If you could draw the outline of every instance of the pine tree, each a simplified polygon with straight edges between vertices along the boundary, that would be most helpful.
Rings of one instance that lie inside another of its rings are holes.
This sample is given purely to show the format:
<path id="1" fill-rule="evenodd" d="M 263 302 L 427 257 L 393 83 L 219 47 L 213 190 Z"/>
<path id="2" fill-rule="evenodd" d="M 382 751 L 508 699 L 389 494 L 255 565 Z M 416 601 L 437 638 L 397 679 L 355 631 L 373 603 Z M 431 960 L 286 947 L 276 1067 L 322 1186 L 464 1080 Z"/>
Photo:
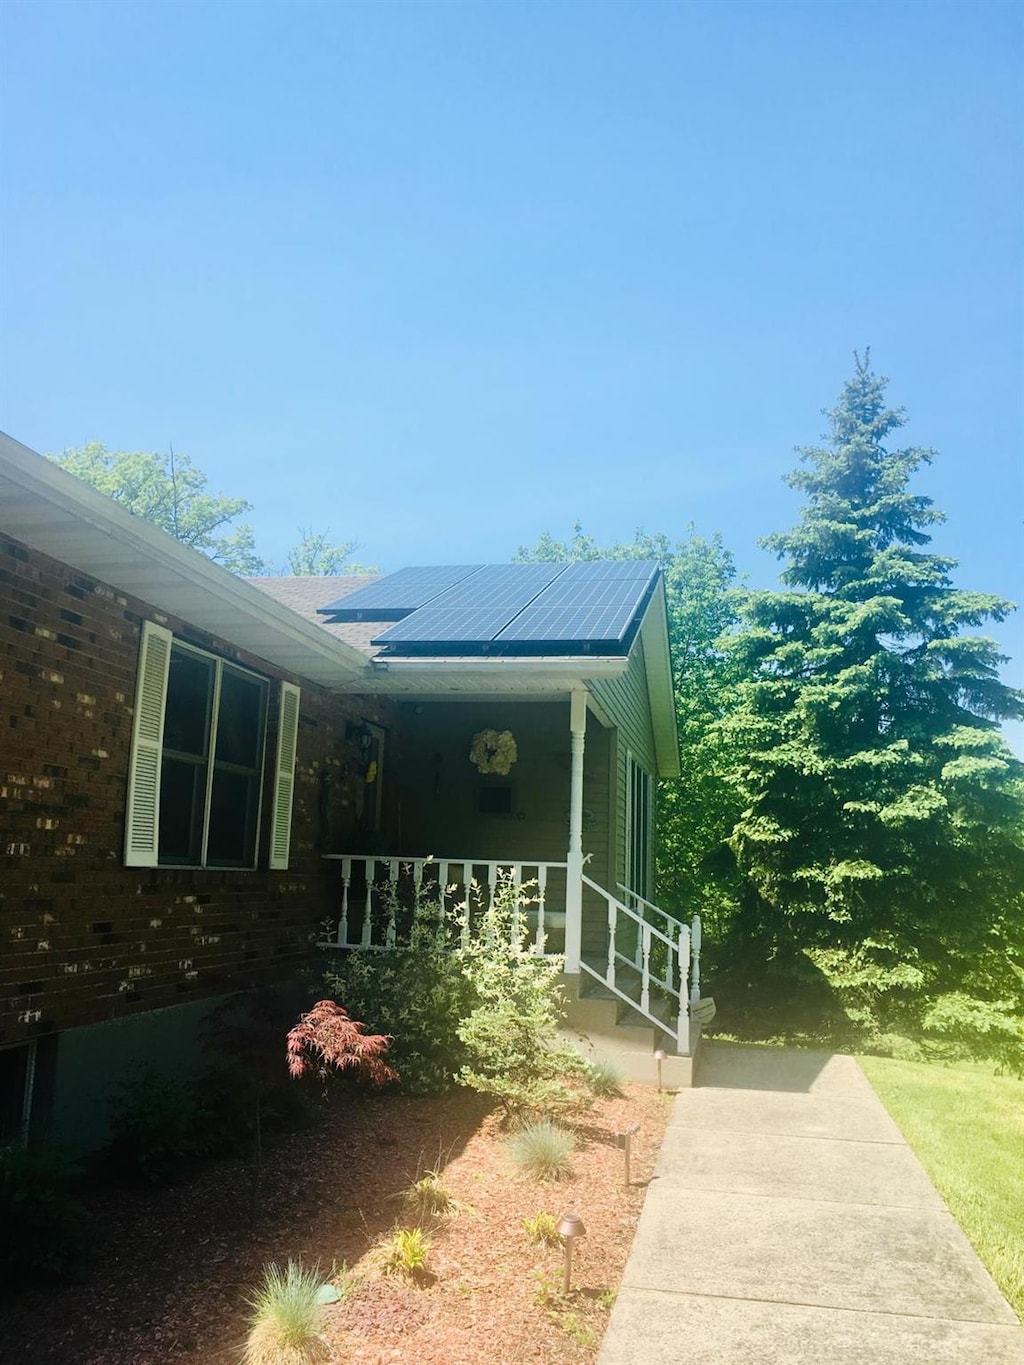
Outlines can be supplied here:
<path id="1" fill-rule="evenodd" d="M 1023 765 L 1014 758 L 998 732 L 999 721 L 1024 714 L 1023 696 L 1000 682 L 995 642 L 972 633 L 988 619 L 1002 620 L 1014 607 L 995 596 L 957 590 L 950 579 L 957 561 L 928 552 L 929 528 L 944 519 L 929 499 L 909 490 L 911 476 L 934 455 L 926 449 L 889 449 L 885 443 L 906 421 L 903 411 L 885 407 L 886 380 L 873 375 L 865 353 L 831 413 L 828 446 L 800 450 L 802 466 L 788 481 L 808 497 L 797 527 L 762 542 L 783 560 L 786 591 L 749 594 L 735 652 L 744 675 L 741 706 L 725 723 L 744 758 L 738 774 L 747 807 L 732 834 L 733 851 L 756 894 L 746 905 L 765 946 L 830 949 L 879 991 L 925 995 L 971 982 L 991 998 L 1013 992 L 1024 978 Z"/>

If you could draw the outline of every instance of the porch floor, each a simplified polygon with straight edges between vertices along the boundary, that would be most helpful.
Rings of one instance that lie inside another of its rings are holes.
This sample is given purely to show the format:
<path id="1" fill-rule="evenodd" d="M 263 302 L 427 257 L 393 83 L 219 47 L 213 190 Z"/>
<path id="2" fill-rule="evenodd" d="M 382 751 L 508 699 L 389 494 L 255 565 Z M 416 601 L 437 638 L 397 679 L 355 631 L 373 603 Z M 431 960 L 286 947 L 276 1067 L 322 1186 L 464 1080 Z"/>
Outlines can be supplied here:
<path id="1" fill-rule="evenodd" d="M 823 1053 L 708 1045 L 703 1053 L 700 1086 L 677 1096 L 598 1365 L 808 1365 L 961 1365 L 964 1360 L 984 1360 L 989 1365 L 1024 1365 L 1024 1331 L 853 1058 Z"/>

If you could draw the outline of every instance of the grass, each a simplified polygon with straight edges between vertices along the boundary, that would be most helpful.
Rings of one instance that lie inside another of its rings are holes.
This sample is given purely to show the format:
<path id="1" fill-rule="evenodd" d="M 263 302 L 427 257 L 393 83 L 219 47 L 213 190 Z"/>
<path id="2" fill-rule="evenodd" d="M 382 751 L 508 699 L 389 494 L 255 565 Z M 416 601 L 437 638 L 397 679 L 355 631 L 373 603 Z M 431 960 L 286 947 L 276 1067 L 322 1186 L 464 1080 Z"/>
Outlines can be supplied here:
<path id="1" fill-rule="evenodd" d="M 418 1222 L 439 1220 L 446 1216 L 459 1212 L 458 1204 L 445 1185 L 440 1170 L 434 1169 L 427 1172 L 406 1190 L 403 1196 L 403 1206 L 406 1214 Z"/>
<path id="2" fill-rule="evenodd" d="M 313 1365 L 326 1359 L 326 1346 L 317 1330 L 321 1278 L 318 1268 L 304 1269 L 299 1262 L 289 1260 L 286 1271 L 274 1264 L 265 1267 L 263 1283 L 250 1300 L 252 1311 L 244 1358 L 245 1365 Z"/>
<path id="3" fill-rule="evenodd" d="M 558 1231 L 558 1220 L 555 1215 L 548 1212 L 539 1212 L 536 1216 L 524 1218 L 521 1223 L 530 1242 L 539 1245 L 552 1246 L 558 1246 L 562 1245 L 562 1239 Z"/>
<path id="4" fill-rule="evenodd" d="M 621 1068 L 607 1058 L 597 1057 L 590 1063 L 589 1076 L 589 1084 L 594 1094 L 600 1098 L 614 1098 L 622 1095 L 623 1076 Z"/>
<path id="5" fill-rule="evenodd" d="M 427 1269 L 427 1255 L 431 1245 L 431 1237 L 418 1227 L 410 1229 L 397 1228 L 379 1247 L 376 1259 L 383 1274 L 399 1274 L 414 1278 L 423 1276 Z"/>
<path id="6" fill-rule="evenodd" d="M 524 1125 L 510 1141 L 509 1148 L 513 1163 L 523 1173 L 537 1180 L 559 1180 L 571 1172 L 571 1154 L 574 1144 L 572 1135 L 549 1120 L 538 1120 Z"/>
<path id="7" fill-rule="evenodd" d="M 982 1065 L 962 1064 L 951 1066 L 864 1056 L 859 1061 L 872 1084 L 1012 1307 L 1024 1321 L 1024 1202 L 1020 1196 L 1021 1162 L 1024 1151 L 1024 1081 L 994 1075 Z"/>

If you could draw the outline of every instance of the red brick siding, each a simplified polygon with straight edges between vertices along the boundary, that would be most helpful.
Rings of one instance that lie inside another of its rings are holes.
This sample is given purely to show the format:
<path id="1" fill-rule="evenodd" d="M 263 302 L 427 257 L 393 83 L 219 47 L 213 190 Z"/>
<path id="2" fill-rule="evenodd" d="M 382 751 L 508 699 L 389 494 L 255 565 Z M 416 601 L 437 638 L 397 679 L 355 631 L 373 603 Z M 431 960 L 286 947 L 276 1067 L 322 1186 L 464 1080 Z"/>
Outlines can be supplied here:
<path id="1" fill-rule="evenodd" d="M 323 861 L 323 773 L 350 773 L 358 753 L 345 736 L 346 721 L 369 719 L 388 728 L 387 767 L 396 760 L 396 710 L 369 697 L 338 698 L 298 677 L 302 692 L 289 871 L 266 871 L 278 689 L 272 688 L 258 871 L 144 869 L 123 867 L 124 817 L 141 620 L 156 619 L 181 638 L 277 680 L 288 675 L 6 537 L 0 537 L 0 1044 L 218 993 L 259 980 L 286 977 L 309 956 L 311 935 L 321 921 L 337 916 L 337 867 Z M 342 835 L 353 810 L 346 803 L 346 781 L 332 783 L 335 821 Z M 394 828 L 393 811 L 385 811 L 385 835 Z"/>

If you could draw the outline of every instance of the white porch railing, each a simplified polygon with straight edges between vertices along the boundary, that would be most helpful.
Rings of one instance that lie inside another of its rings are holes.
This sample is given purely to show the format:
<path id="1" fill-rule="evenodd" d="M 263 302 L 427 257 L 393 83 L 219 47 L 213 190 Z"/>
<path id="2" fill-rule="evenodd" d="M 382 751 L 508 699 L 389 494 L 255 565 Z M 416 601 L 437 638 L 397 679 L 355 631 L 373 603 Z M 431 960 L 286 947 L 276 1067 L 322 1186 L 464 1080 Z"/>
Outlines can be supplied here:
<path id="1" fill-rule="evenodd" d="M 529 884 L 524 913 L 538 953 L 547 953 L 549 932 L 565 928 L 565 908 L 551 909 L 549 902 L 564 908 L 567 897 L 567 863 L 458 857 L 427 857 L 342 854 L 325 856 L 340 864 L 342 887 L 337 930 L 320 941 L 323 948 L 384 950 L 396 946 L 401 930 L 399 919 L 425 891 L 446 912 L 465 902 L 475 882 L 481 910 L 492 907 L 499 883 L 509 879 L 515 887 Z M 680 1055 L 690 1055 L 690 1006 L 700 999 L 701 920 L 695 914 L 689 926 L 620 884 L 621 899 L 583 874 L 582 888 L 602 903 L 607 926 L 607 952 L 603 972 L 581 959 L 580 968 L 662 1031 L 675 1033 Z M 659 998 L 666 1004 L 664 1018 L 656 1009 Z M 461 930 L 468 937 L 468 919 Z"/>
<path id="2" fill-rule="evenodd" d="M 464 902 L 473 883 L 477 886 L 482 909 L 491 908 L 499 883 L 507 880 L 517 887 L 529 884 L 525 914 L 538 952 L 545 953 L 550 930 L 564 928 L 565 911 L 549 909 L 548 902 L 553 896 L 557 905 L 564 907 L 566 862 L 499 860 L 458 857 L 351 855 L 325 855 L 341 865 L 342 885 L 340 915 L 335 935 L 322 940 L 322 946 L 341 948 L 388 948 L 396 946 L 403 883 L 418 898 L 425 889 L 435 897 L 439 907 L 448 910 Z M 468 934 L 468 921 L 462 932 Z"/>
<path id="3" fill-rule="evenodd" d="M 603 973 L 581 960 L 581 968 L 662 1031 L 675 1031 L 679 1055 L 689 1055 L 691 1047 L 689 1006 L 700 999 L 701 920 L 696 914 L 689 926 L 620 885 L 626 897 L 621 900 L 584 875 L 584 885 L 604 902 L 607 918 L 607 958 Z M 623 990 L 618 980 L 620 965 L 639 975 L 639 992 Z M 654 1010 L 651 1000 L 659 994 L 668 1001 L 668 1014 L 676 1016 L 671 1025 Z M 661 925 L 650 922 L 656 917 Z"/>

